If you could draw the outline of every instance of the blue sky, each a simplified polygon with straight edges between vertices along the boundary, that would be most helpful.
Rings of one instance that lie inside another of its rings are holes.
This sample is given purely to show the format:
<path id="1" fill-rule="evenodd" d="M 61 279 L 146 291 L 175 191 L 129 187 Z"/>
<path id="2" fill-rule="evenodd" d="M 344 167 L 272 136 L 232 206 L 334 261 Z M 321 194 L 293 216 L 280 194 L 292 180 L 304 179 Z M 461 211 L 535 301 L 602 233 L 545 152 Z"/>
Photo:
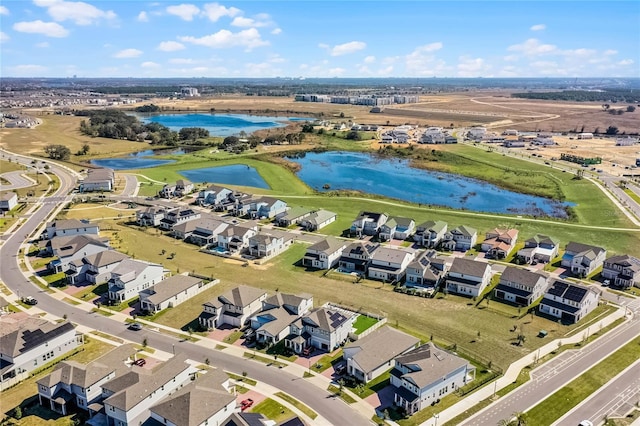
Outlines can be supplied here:
<path id="1" fill-rule="evenodd" d="M 640 77 L 640 1 L 539 1 L 535 2 L 505 1 L 492 2 L 434 1 L 248 1 L 226 2 L 179 1 L 138 1 L 4 0 L 0 6 L 0 75 L 9 77 L 274 77 L 538 77 Z"/>

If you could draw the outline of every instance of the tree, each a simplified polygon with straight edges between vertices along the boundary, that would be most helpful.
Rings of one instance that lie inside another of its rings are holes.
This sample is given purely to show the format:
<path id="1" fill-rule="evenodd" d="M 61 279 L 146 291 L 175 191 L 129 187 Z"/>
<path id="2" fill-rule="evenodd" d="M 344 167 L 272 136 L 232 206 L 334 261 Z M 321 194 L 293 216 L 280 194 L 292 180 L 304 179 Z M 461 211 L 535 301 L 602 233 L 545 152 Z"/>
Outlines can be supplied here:
<path id="1" fill-rule="evenodd" d="M 345 139 L 350 140 L 361 140 L 361 136 L 359 132 L 355 131 L 350 131 L 346 134 Z"/>
<path id="2" fill-rule="evenodd" d="M 311 124 L 309 123 L 302 125 L 302 132 L 307 133 L 312 133 L 314 128 L 315 127 Z"/>
<path id="3" fill-rule="evenodd" d="M 629 112 L 634 112 L 636 108 L 635 106 L 629 105 L 628 107 L 627 105 L 626 111 Z"/>
<path id="4" fill-rule="evenodd" d="M 603 104 L 602 107 L 604 111 L 607 111 L 610 107 L 610 105 L 608 104 Z"/>
<path id="5" fill-rule="evenodd" d="M 84 144 L 83 144 L 82 148 L 78 151 L 77 155 L 86 155 L 88 154 L 90 150 L 90 146 L 86 143 Z"/>
<path id="6" fill-rule="evenodd" d="M 526 426 L 527 424 L 527 417 L 526 413 L 522 412 L 515 412 L 511 415 L 515 418 L 515 425 L 518 426 Z"/>
<path id="7" fill-rule="evenodd" d="M 65 161 L 69 159 L 71 154 L 70 149 L 63 145 L 50 144 L 52 145 L 48 145 L 44 148 L 44 152 L 52 159 Z"/>
<path id="8" fill-rule="evenodd" d="M 610 126 L 606 129 L 605 134 L 610 135 L 616 135 L 619 131 L 617 127 L 615 126 Z"/>

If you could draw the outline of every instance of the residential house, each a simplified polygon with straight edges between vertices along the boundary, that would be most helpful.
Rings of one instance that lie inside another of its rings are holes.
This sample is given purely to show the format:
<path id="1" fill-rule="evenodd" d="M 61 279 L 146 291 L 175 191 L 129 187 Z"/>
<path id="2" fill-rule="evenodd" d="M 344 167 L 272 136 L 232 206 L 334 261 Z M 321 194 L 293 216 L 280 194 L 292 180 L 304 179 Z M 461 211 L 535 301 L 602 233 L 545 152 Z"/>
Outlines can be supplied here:
<path id="1" fill-rule="evenodd" d="M 262 308 L 262 303 L 267 297 L 267 293 L 260 289 L 243 285 L 239 286 L 226 292 L 214 299 L 203 304 L 203 311 L 199 317 L 199 323 L 204 328 L 210 329 L 219 327 L 225 324 L 236 327 L 242 327 L 248 319 Z"/>
<path id="2" fill-rule="evenodd" d="M 341 270 L 345 272 L 355 272 L 363 274 L 366 274 L 374 252 L 381 246 L 375 243 L 360 241 L 355 241 L 347 246 L 343 251 L 338 263 Z"/>
<path id="3" fill-rule="evenodd" d="M 289 335 L 291 323 L 308 312 L 313 306 L 313 296 L 309 294 L 304 294 L 298 295 L 282 293 L 278 293 L 269 297 L 262 302 L 262 310 L 251 318 L 251 327 L 256 333 L 256 341 L 267 344 L 275 344 Z"/>
<path id="4" fill-rule="evenodd" d="M 187 273 L 183 273 L 165 279 L 154 285 L 139 292 L 141 309 L 150 313 L 154 314 L 164 309 L 173 308 L 200 293 L 210 288 L 219 282 L 219 280 L 214 280 L 210 281 L 200 277 L 191 276 Z"/>
<path id="5" fill-rule="evenodd" d="M 265 233 L 257 233 L 249 238 L 248 251 L 250 255 L 259 258 L 269 258 L 279 254 L 287 248 L 294 241 L 288 237 L 285 241 L 285 237 L 272 235 Z"/>
<path id="6" fill-rule="evenodd" d="M 113 169 L 103 168 L 99 168 L 95 169 L 87 169 L 87 175 L 80 183 L 79 188 L 79 192 L 83 193 L 86 192 L 107 191 L 111 191 L 114 189 L 115 175 Z"/>
<path id="7" fill-rule="evenodd" d="M 548 286 L 548 277 L 539 273 L 516 267 L 507 266 L 501 275 L 499 283 L 494 290 L 495 297 L 525 307 L 530 305 L 541 297 L 542 297 Z"/>
<path id="8" fill-rule="evenodd" d="M 466 226 L 459 226 L 446 233 L 441 244 L 443 249 L 454 251 L 465 251 L 469 250 L 475 246 L 477 239 L 477 233 L 476 229 Z"/>
<path id="9" fill-rule="evenodd" d="M 406 273 L 406 286 L 411 287 L 437 288 L 448 270 L 448 265 L 444 259 L 438 256 L 434 250 L 427 250 L 419 253 L 411 263 L 407 266 Z"/>
<path id="10" fill-rule="evenodd" d="M 171 426 L 186 426 L 219 425 L 226 421 L 231 415 L 238 412 L 235 395 L 231 392 L 232 388 L 229 378 L 221 369 L 210 370 L 204 374 L 199 374 L 195 380 L 174 392 L 165 399 L 150 408 L 150 417 L 160 424 Z"/>
<path id="11" fill-rule="evenodd" d="M 18 203 L 18 198 L 17 193 L 13 192 L 4 192 L 0 194 L 0 211 L 9 211 L 16 207 Z"/>
<path id="12" fill-rule="evenodd" d="M 228 227 L 218 235 L 218 247 L 222 247 L 231 253 L 241 252 L 245 249 L 249 247 L 249 242 L 250 238 L 257 234 L 257 227 L 255 223 L 251 222 L 247 222 L 230 226 Z"/>
<path id="13" fill-rule="evenodd" d="M 575 275 L 586 277 L 603 265 L 606 255 L 606 249 L 600 247 L 583 244 L 582 243 L 570 242 L 565 248 L 565 252 L 562 257 L 561 266 L 569 269 Z"/>
<path id="14" fill-rule="evenodd" d="M 158 192 L 158 196 L 162 198 L 172 198 L 176 196 L 176 185 L 174 184 L 165 184 L 162 189 Z"/>
<path id="15" fill-rule="evenodd" d="M 227 420 L 220 424 L 220 426 L 270 426 L 274 422 L 270 420 L 260 413 L 241 412 L 237 412 L 232 414 Z M 285 425 L 286 422 L 276 425 L 279 426 L 306 426 L 303 424 Z"/>
<path id="16" fill-rule="evenodd" d="M 346 241 L 331 237 L 326 238 L 308 247 L 302 261 L 303 266 L 321 269 L 331 269 L 337 265 L 342 254 L 347 245 Z"/>
<path id="17" fill-rule="evenodd" d="M 290 327 L 290 334 L 285 339 L 285 346 L 291 349 L 296 353 L 302 353 L 309 348 L 313 347 L 325 351 L 331 351 L 346 341 L 357 316 L 349 312 L 335 309 L 322 307 L 322 308 L 315 309 L 292 323 Z"/>
<path id="18" fill-rule="evenodd" d="M 393 328 L 387 326 L 383 326 L 372 332 L 364 337 L 346 345 L 343 351 L 343 357 L 346 361 L 346 372 L 361 382 L 366 383 L 378 377 L 396 365 L 393 359 L 400 355 L 408 352 L 415 348 L 419 344 L 420 339 Z"/>
<path id="19" fill-rule="evenodd" d="M 4 297 L 0 296 L 0 315 L 4 314 L 9 312 L 11 306 Z"/>
<path id="20" fill-rule="evenodd" d="M 67 320 L 57 323 L 50 322 L 38 316 L 22 316 L 6 315 L 0 317 L 0 389 L 4 389 L 9 386 L 26 377 L 28 373 L 69 352 L 82 344 L 82 335 L 76 332 L 75 327 Z"/>
<path id="21" fill-rule="evenodd" d="M 75 285 L 87 282 L 91 284 L 96 284 L 105 282 L 109 280 L 112 271 L 124 260 L 130 257 L 115 250 L 105 250 L 97 253 L 82 257 L 82 259 L 69 261 L 69 268 L 66 272 L 69 283 Z"/>
<path id="22" fill-rule="evenodd" d="M 445 279 L 445 288 L 450 292 L 471 297 L 478 297 L 482 293 L 489 283 L 491 279 L 491 267 L 488 263 L 462 258 L 454 258 L 454 259 Z"/>
<path id="23" fill-rule="evenodd" d="M 219 185 L 209 185 L 208 187 L 200 191 L 197 198 L 197 203 L 200 205 L 210 205 L 214 208 L 226 204 L 234 199 L 234 192 L 230 189 L 218 186 Z"/>
<path id="24" fill-rule="evenodd" d="M 198 219 L 201 217 L 201 213 L 190 208 L 181 207 L 173 210 L 168 211 L 165 215 L 160 221 L 160 228 L 164 230 L 172 230 L 174 226 L 192 220 Z"/>
<path id="25" fill-rule="evenodd" d="M 108 296 L 110 301 L 114 303 L 120 303 L 133 298 L 137 297 L 139 292 L 152 286 L 165 279 L 169 273 L 162 265 L 131 259 L 123 259 L 120 264 L 111 271 L 111 276 L 108 282 Z"/>
<path id="26" fill-rule="evenodd" d="M 529 239 L 525 240 L 525 245 L 523 249 L 518 250 L 517 255 L 518 258 L 525 263 L 540 262 L 548 263 L 558 256 L 558 249 L 559 245 L 558 241 L 548 236 L 540 234 L 537 234 Z"/>
<path id="27" fill-rule="evenodd" d="M 401 217 L 391 217 L 380 227 L 379 236 L 380 240 L 387 241 L 392 239 L 405 240 L 415 233 L 415 223 L 413 219 Z"/>
<path id="28" fill-rule="evenodd" d="M 487 254 L 487 257 L 498 259 L 502 259 L 506 258 L 516 245 L 519 232 L 517 229 L 510 229 L 494 228 L 494 229 L 486 233 L 485 238 L 481 245 L 481 250 Z"/>
<path id="29" fill-rule="evenodd" d="M 447 223 L 442 221 L 427 221 L 417 226 L 414 236 L 414 241 L 427 248 L 437 248 L 440 243 L 444 238 L 448 227 Z"/>
<path id="30" fill-rule="evenodd" d="M 156 227 L 160 226 L 161 222 L 169 211 L 169 209 L 165 207 L 155 206 L 150 206 L 140 210 L 136 211 L 136 221 L 139 226 L 147 226 Z"/>
<path id="31" fill-rule="evenodd" d="M 358 217 L 353 221 L 350 229 L 350 233 L 357 236 L 368 235 L 370 236 L 377 235 L 382 225 L 388 221 L 388 215 L 384 213 L 368 212 L 359 212 Z"/>
<path id="32" fill-rule="evenodd" d="M 108 425 L 123 426 L 140 424 L 151 416 L 150 409 L 169 395 L 189 383 L 196 372 L 197 368 L 186 362 L 187 358 L 186 354 L 180 353 L 167 361 L 157 366 L 153 370 L 148 372 L 140 368 L 133 369 L 127 373 L 102 384 L 102 392 L 105 399 L 103 403 Z"/>
<path id="33" fill-rule="evenodd" d="M 42 239 L 52 239 L 55 237 L 81 235 L 99 235 L 99 228 L 98 224 L 92 224 L 87 220 L 66 219 L 62 220 L 58 220 L 47 223 L 45 232 L 42 236 Z"/>
<path id="34" fill-rule="evenodd" d="M 596 308 L 599 302 L 600 294 L 590 287 L 559 280 L 555 280 L 545 293 L 539 305 L 539 312 L 561 319 L 563 322 L 574 323 L 583 318 Z"/>
<path id="35" fill-rule="evenodd" d="M 309 232 L 313 232 L 318 230 L 334 222 L 337 218 L 337 214 L 333 212 L 321 209 L 311 213 L 310 215 L 300 221 L 300 225 L 305 231 Z"/>
<path id="36" fill-rule="evenodd" d="M 284 227 L 288 227 L 292 225 L 298 225 L 301 221 L 309 216 L 312 212 L 312 210 L 304 207 L 291 207 L 285 212 L 281 213 L 276 216 L 276 222 L 278 226 Z"/>
<path id="37" fill-rule="evenodd" d="M 602 273 L 602 277 L 611 281 L 614 286 L 626 289 L 633 286 L 640 287 L 640 259 L 627 255 L 617 255 L 609 258 L 604 261 L 604 265 Z"/>
<path id="38" fill-rule="evenodd" d="M 176 181 L 174 195 L 178 197 L 181 197 L 190 193 L 193 192 L 195 187 L 193 183 L 185 179 L 181 179 Z"/>
<path id="39" fill-rule="evenodd" d="M 70 263 L 76 261 L 81 261 L 82 258 L 111 249 L 106 238 L 96 238 L 90 235 L 76 235 L 67 237 L 55 237 L 48 242 L 47 250 L 56 258 L 47 264 L 48 269 L 54 273 L 68 272 Z"/>
<path id="40" fill-rule="evenodd" d="M 73 361 L 63 361 L 57 364 L 51 373 L 37 381 L 38 389 L 38 397 L 40 405 L 66 416 L 69 410 L 69 406 L 73 406 L 85 411 L 94 412 L 100 411 L 102 392 L 101 385 L 114 378 L 127 373 L 131 367 L 127 363 L 136 353 L 136 349 L 133 344 L 124 344 L 117 347 L 94 361 L 84 364 Z"/>
<path id="41" fill-rule="evenodd" d="M 439 348 L 432 343 L 428 343 L 395 358 L 395 367 L 391 372 L 390 383 L 395 387 L 394 394 L 394 404 L 402 408 L 410 415 L 435 404 L 447 395 L 453 392 L 474 380 L 475 376 L 475 368 L 466 360 Z"/>
<path id="42" fill-rule="evenodd" d="M 287 205 L 284 201 L 270 197 L 262 197 L 254 200 L 250 205 L 248 213 L 252 219 L 261 219 L 266 218 L 271 219 L 275 218 L 278 214 L 285 213 L 287 209 Z"/>
<path id="43" fill-rule="evenodd" d="M 415 258 L 415 251 L 406 249 L 386 247 L 380 247 L 374 251 L 371 257 L 371 261 L 368 268 L 368 277 L 374 279 L 392 282 L 399 282 L 404 278 L 407 266 Z"/>
<path id="44" fill-rule="evenodd" d="M 231 225 L 229 224 L 209 216 L 205 216 L 198 219 L 191 220 L 174 226 L 171 232 L 173 237 L 184 240 L 187 242 L 195 244 L 199 246 L 205 246 L 213 244 L 217 245 L 218 239 L 218 235 Z"/>

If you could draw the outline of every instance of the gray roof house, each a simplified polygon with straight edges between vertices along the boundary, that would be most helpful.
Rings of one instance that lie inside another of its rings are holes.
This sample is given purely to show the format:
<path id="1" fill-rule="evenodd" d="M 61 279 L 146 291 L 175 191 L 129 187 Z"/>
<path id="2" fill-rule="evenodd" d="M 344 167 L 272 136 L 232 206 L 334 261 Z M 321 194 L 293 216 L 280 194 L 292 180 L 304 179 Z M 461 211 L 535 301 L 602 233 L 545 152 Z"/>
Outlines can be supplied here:
<path id="1" fill-rule="evenodd" d="M 305 230 L 309 232 L 313 232 L 318 230 L 334 222 L 337 218 L 337 214 L 333 212 L 326 210 L 320 209 L 312 213 L 300 221 L 300 226 Z"/>
<path id="2" fill-rule="evenodd" d="M 113 191 L 115 179 L 114 169 L 106 168 L 87 169 L 87 175 L 80 183 L 79 192 L 110 191 Z"/>
<path id="3" fill-rule="evenodd" d="M 327 237 L 327 238 L 316 243 L 308 247 L 302 261 L 303 266 L 321 269 L 330 269 L 336 266 L 347 244 L 346 240 L 340 240 L 333 237 Z"/>
<path id="4" fill-rule="evenodd" d="M 508 266 L 503 272 L 500 278 L 499 284 L 494 288 L 494 297 L 523 306 L 528 306 L 541 297 L 542 297 L 548 286 L 548 277 L 539 273 L 516 267 Z"/>
<path id="5" fill-rule="evenodd" d="M 155 313 L 165 309 L 175 307 L 198 294 L 210 288 L 219 282 L 219 280 L 206 280 L 200 277 L 189 276 L 187 272 L 167 278 L 148 288 L 144 289 L 139 292 L 141 309 L 151 313 Z"/>
<path id="6" fill-rule="evenodd" d="M 438 257 L 435 250 L 427 250 L 419 253 L 413 261 L 407 266 L 406 273 L 406 286 L 411 287 L 422 287 L 434 289 L 438 287 L 449 267 L 444 258 Z"/>
<path id="7" fill-rule="evenodd" d="M 82 258 L 88 256 L 108 250 L 111 250 L 107 238 L 99 238 L 93 235 L 77 234 L 79 235 L 54 237 L 48 245 L 51 254 L 58 258 L 53 260 L 47 265 L 48 269 L 55 273 L 66 272 L 69 268 L 69 264 L 74 261 L 81 261 Z"/>
<path id="8" fill-rule="evenodd" d="M 156 284 L 164 279 L 169 275 L 169 271 L 164 269 L 162 265 L 131 259 L 125 259 L 115 268 L 111 272 L 111 277 L 108 282 L 109 288 L 109 299 L 114 302 L 120 303 L 137 297 L 140 291 Z"/>
<path id="9" fill-rule="evenodd" d="M 445 283 L 446 289 L 450 292 L 471 297 L 478 297 L 482 293 L 489 283 L 491 278 L 491 267 L 488 263 L 462 258 L 454 258 L 454 259 L 445 279 Z"/>
<path id="10" fill-rule="evenodd" d="M 453 251 L 467 251 L 475 246 L 477 239 L 477 229 L 463 225 L 446 232 L 441 243 L 441 247 L 446 250 Z"/>
<path id="11" fill-rule="evenodd" d="M 350 233 L 357 236 L 366 235 L 377 235 L 382 225 L 387 222 L 388 214 L 385 213 L 369 212 L 364 211 L 359 213 L 355 220 L 352 223 L 350 229 Z"/>
<path id="12" fill-rule="evenodd" d="M 417 226 L 416 231 L 413 237 L 416 242 L 425 247 L 430 248 L 437 248 L 442 240 L 443 240 L 447 231 L 448 225 L 446 222 L 440 221 L 427 221 Z"/>
<path id="13" fill-rule="evenodd" d="M 290 328 L 290 324 L 301 316 L 306 314 L 313 306 L 313 296 L 309 294 L 303 294 L 297 295 L 277 292 L 275 295 L 269 297 L 262 302 L 262 310 L 251 318 L 251 328 L 256 331 L 256 338 L 258 342 L 275 344 L 286 337 L 289 333 Z"/>
<path id="14" fill-rule="evenodd" d="M 600 297 L 600 293 L 589 287 L 560 280 L 555 280 L 545 293 L 539 305 L 539 312 L 558 318 L 567 323 L 574 323 L 588 315 L 591 311 L 597 307 Z"/>
<path id="15" fill-rule="evenodd" d="M 195 244 L 199 246 L 203 246 L 217 243 L 218 235 L 231 225 L 210 216 L 202 216 L 198 219 L 187 221 L 173 226 L 171 233 L 174 238 L 182 239 L 187 242 Z"/>
<path id="16" fill-rule="evenodd" d="M 346 361 L 347 373 L 363 383 L 366 383 L 376 378 L 394 366 L 394 358 L 413 349 L 419 344 L 420 340 L 403 332 L 387 326 L 383 326 L 372 332 L 364 337 L 346 345 L 343 351 L 343 357 Z"/>
<path id="17" fill-rule="evenodd" d="M 331 351 L 346 341 L 357 316 L 345 311 L 329 308 L 322 307 L 313 310 L 304 316 L 293 322 L 290 327 L 290 334 L 285 339 L 285 346 L 297 353 L 302 353 L 313 347 L 325 351 Z"/>
<path id="18" fill-rule="evenodd" d="M 92 235 L 96 236 L 99 235 L 99 225 L 86 220 L 70 219 L 63 219 L 61 220 L 52 221 L 47 223 L 46 228 L 42 236 L 43 239 L 52 239 L 56 237 L 80 235 Z"/>
<path id="19" fill-rule="evenodd" d="M 203 311 L 199 317 L 199 321 L 202 327 L 210 329 L 219 327 L 225 324 L 236 327 L 242 327 L 248 319 L 262 308 L 262 303 L 267 297 L 267 293 L 260 289 L 243 285 L 239 286 L 224 293 L 212 300 L 203 304 Z"/>
<path id="20" fill-rule="evenodd" d="M 400 248 L 380 247 L 373 252 L 367 273 L 369 278 L 387 281 L 399 282 L 404 278 L 407 266 L 414 258 L 416 253 L 412 250 Z"/>
<path id="21" fill-rule="evenodd" d="M 307 208 L 298 206 L 291 207 L 285 212 L 281 213 L 276 216 L 275 220 L 278 225 L 282 227 L 287 227 L 293 225 L 298 225 L 302 220 L 306 218 L 312 213 L 312 209 Z"/>
<path id="22" fill-rule="evenodd" d="M 67 278 L 71 284 L 77 284 L 85 282 L 96 284 L 108 281 L 111 271 L 117 267 L 122 261 L 130 257 L 115 250 L 105 250 L 84 257 L 79 260 L 72 260 L 69 264 L 69 268 L 66 272 Z"/>
<path id="23" fill-rule="evenodd" d="M 373 255 L 376 250 L 380 248 L 380 244 L 363 241 L 355 241 L 347 246 L 343 251 L 339 261 L 339 266 L 343 271 L 356 272 L 366 274 Z"/>
<path id="24" fill-rule="evenodd" d="M 565 248 L 565 252 L 562 258 L 561 266 L 569 269 L 575 275 L 586 277 L 603 265 L 606 255 L 606 249 L 600 247 L 574 242 L 569 242 Z"/>
<path id="25" fill-rule="evenodd" d="M 629 288 L 633 286 L 640 287 L 640 259 L 627 255 L 620 255 L 616 256 L 612 256 L 605 260 L 602 275 L 606 279 L 613 280 L 612 284 L 616 287 L 625 288 Z"/>
<path id="26" fill-rule="evenodd" d="M 380 227 L 379 238 L 384 241 L 388 241 L 392 239 L 405 240 L 411 236 L 412 236 L 415 231 L 415 222 L 412 218 L 398 217 L 391 217 Z"/>
<path id="27" fill-rule="evenodd" d="M 522 261 L 529 263 L 537 262 L 538 261 L 547 263 L 552 261 L 556 257 L 558 256 L 558 251 L 559 245 L 558 241 L 546 235 L 541 234 L 537 234 L 525 241 L 524 248 L 518 250 L 517 257 Z"/>

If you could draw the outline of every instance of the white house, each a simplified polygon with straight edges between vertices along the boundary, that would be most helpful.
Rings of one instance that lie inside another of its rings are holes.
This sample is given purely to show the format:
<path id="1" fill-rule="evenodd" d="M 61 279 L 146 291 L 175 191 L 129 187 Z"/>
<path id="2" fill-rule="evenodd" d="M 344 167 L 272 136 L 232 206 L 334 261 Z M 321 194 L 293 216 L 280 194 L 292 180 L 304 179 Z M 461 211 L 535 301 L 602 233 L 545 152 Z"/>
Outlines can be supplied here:
<path id="1" fill-rule="evenodd" d="M 584 133 L 580 133 L 577 135 L 577 139 L 593 139 L 594 136 L 593 133 L 589 133 L 583 132 Z"/>
<path id="2" fill-rule="evenodd" d="M 0 388 L 3 389 L 27 377 L 28 373 L 69 352 L 82 344 L 82 335 L 77 333 L 73 325 L 68 321 L 53 323 L 37 316 L 22 317 L 17 318 L 13 315 L 0 316 Z"/>
<path id="3" fill-rule="evenodd" d="M 0 211 L 9 211 L 16 207 L 18 203 L 17 193 L 13 192 L 4 192 L 0 194 Z"/>
<path id="4" fill-rule="evenodd" d="M 222 247 L 232 253 L 241 252 L 249 246 L 249 239 L 257 234 L 257 226 L 251 222 L 233 225 L 228 227 L 218 235 L 218 247 Z"/>
<path id="5" fill-rule="evenodd" d="M 130 257 L 115 250 L 105 250 L 94 254 L 83 257 L 79 260 L 74 260 L 69 262 L 67 274 L 67 278 L 70 284 L 79 284 L 85 282 L 96 284 L 108 281 L 111 275 L 110 273 L 124 260 Z"/>
<path id="6" fill-rule="evenodd" d="M 252 219 L 275 218 L 278 214 L 285 213 L 287 209 L 287 205 L 284 201 L 270 197 L 262 197 L 253 201 L 250 206 L 248 213 Z"/>
<path id="7" fill-rule="evenodd" d="M 392 239 L 406 240 L 408 238 L 415 232 L 415 223 L 413 219 L 401 217 L 391 217 L 380 227 L 379 238 L 384 241 L 388 241 Z"/>
<path id="8" fill-rule="evenodd" d="M 346 361 L 346 369 L 347 373 L 363 383 L 373 380 L 394 366 L 394 358 L 413 349 L 419 344 L 420 340 L 403 332 L 384 325 L 366 336 L 346 345 L 343 351 L 343 357 Z"/>
<path id="9" fill-rule="evenodd" d="M 391 385 L 395 387 L 394 396 L 394 404 L 402 408 L 410 415 L 430 406 L 459 388 L 474 380 L 475 376 L 475 368 L 467 361 L 447 351 L 440 349 L 432 343 L 428 343 L 395 358 L 395 366 L 391 373 L 390 379 Z"/>
<path id="10" fill-rule="evenodd" d="M 110 302 L 119 303 L 137 297 L 139 292 L 152 286 L 158 283 L 167 277 L 169 273 L 162 265 L 131 259 L 125 259 L 120 262 L 120 264 L 111 271 L 111 277 L 108 282 L 109 289 L 108 293 Z"/>
<path id="11" fill-rule="evenodd" d="M 491 267 L 488 263 L 462 258 L 454 258 L 454 259 L 445 279 L 445 287 L 450 292 L 471 297 L 477 297 L 482 293 L 489 283 L 491 279 Z"/>
<path id="12" fill-rule="evenodd" d="M 311 213 L 311 214 L 300 221 L 300 226 L 305 230 L 309 232 L 313 232 L 318 230 L 334 222 L 337 218 L 337 214 L 333 212 L 321 209 Z"/>
<path id="13" fill-rule="evenodd" d="M 465 251 L 469 250 L 475 246 L 477 239 L 477 230 L 467 226 L 459 226 L 446 233 L 441 243 L 442 244 L 442 248 L 448 250 Z"/>
<path id="14" fill-rule="evenodd" d="M 407 266 L 415 258 L 415 252 L 411 250 L 399 248 L 381 247 L 374 251 L 371 257 L 371 261 L 368 268 L 368 277 L 374 279 L 398 282 L 404 278 Z"/>
<path id="15" fill-rule="evenodd" d="M 64 272 L 68 271 L 72 262 L 79 261 L 84 257 L 93 255 L 104 251 L 111 250 L 106 238 L 104 239 L 95 238 L 89 235 L 76 235 L 68 237 L 54 237 L 48 246 L 52 255 L 57 258 L 48 263 L 47 268 L 55 273 Z"/>
<path id="16" fill-rule="evenodd" d="M 548 286 L 548 277 L 539 273 L 516 267 L 507 266 L 501 275 L 499 283 L 494 290 L 494 294 L 496 298 L 501 299 L 523 306 L 529 306 L 535 301 L 542 297 Z"/>
<path id="17" fill-rule="evenodd" d="M 540 234 L 536 234 L 535 236 L 529 239 L 525 240 L 525 247 L 517 251 L 517 256 L 522 262 L 531 263 L 537 261 L 548 263 L 558 256 L 558 249 L 559 245 L 558 241 L 548 236 Z"/>
<path id="18" fill-rule="evenodd" d="M 276 217 L 276 222 L 279 226 L 283 227 L 287 227 L 293 225 L 298 225 L 301 221 L 309 216 L 312 212 L 312 210 L 308 208 L 296 206 L 289 208 L 286 212 L 278 214 Z"/>
<path id="19" fill-rule="evenodd" d="M 161 221 L 169 211 L 167 207 L 152 206 L 136 211 L 136 221 L 139 226 L 149 226 L 156 227 L 160 226 Z"/>
<path id="20" fill-rule="evenodd" d="M 581 243 L 571 242 L 565 246 L 565 252 L 562 257 L 561 266 L 569 269 L 575 275 L 586 277 L 603 265 L 606 255 L 606 249 L 600 247 L 583 244 Z"/>
<path id="21" fill-rule="evenodd" d="M 427 248 L 437 248 L 440 243 L 444 238 L 448 227 L 447 223 L 442 221 L 427 221 L 417 226 L 414 236 L 414 241 Z"/>
<path id="22" fill-rule="evenodd" d="M 210 288 L 219 282 L 219 280 L 214 280 L 210 281 L 199 277 L 189 276 L 187 272 L 167 278 L 152 286 L 139 292 L 141 309 L 151 313 L 156 313 L 164 309 L 175 307 L 198 294 Z"/>
<path id="23" fill-rule="evenodd" d="M 602 277 L 606 279 L 612 280 L 612 284 L 616 287 L 625 288 L 629 288 L 633 286 L 640 287 L 640 259 L 627 255 L 619 255 L 617 256 L 613 256 L 605 260 L 602 273 Z"/>
<path id="24" fill-rule="evenodd" d="M 327 237 L 327 238 L 316 243 L 308 247 L 302 261 L 303 266 L 321 269 L 330 269 L 336 266 L 343 252 L 347 245 L 346 241 L 337 239 L 333 237 Z"/>
<path id="25" fill-rule="evenodd" d="M 43 239 L 52 239 L 55 237 L 81 235 L 92 235 L 96 236 L 99 235 L 99 228 L 98 224 L 91 224 L 88 220 L 66 219 L 58 220 L 47 223 L 45 232 L 42 236 Z"/>
<path id="26" fill-rule="evenodd" d="M 387 222 L 388 215 L 384 213 L 368 212 L 359 212 L 358 217 L 353 221 L 350 229 L 350 233 L 357 236 L 366 235 L 376 235 L 379 231 L 382 225 Z"/>
<path id="27" fill-rule="evenodd" d="M 379 244 L 375 243 L 360 241 L 355 241 L 347 246 L 343 251 L 339 261 L 339 265 L 340 269 L 346 272 L 356 272 L 366 274 L 374 252 L 381 247 Z"/>
<path id="28" fill-rule="evenodd" d="M 331 351 L 346 341 L 357 316 L 345 311 L 327 308 L 322 307 L 314 310 L 292 323 L 290 327 L 290 334 L 285 339 L 285 346 L 297 353 L 302 353 L 307 349 L 313 347 L 325 351 Z"/>
<path id="29" fill-rule="evenodd" d="M 205 189 L 200 191 L 198 195 L 197 200 L 198 204 L 203 205 L 210 205 L 214 207 L 221 206 L 231 200 L 233 196 L 234 192 L 227 188 L 222 187 L 215 185 L 210 185 Z"/>
<path id="30" fill-rule="evenodd" d="M 269 344 L 276 344 L 290 334 L 290 324 L 301 316 L 306 314 L 313 307 L 313 297 L 309 294 L 302 294 L 298 295 L 282 293 L 278 293 L 269 297 L 262 302 L 262 310 L 251 318 L 251 328 L 256 331 L 256 341 Z"/>
<path id="31" fill-rule="evenodd" d="M 555 280 L 546 292 L 539 305 L 540 312 L 549 315 L 553 316 L 569 323 L 574 323 L 588 315 L 591 311 L 597 307 L 601 295 L 592 288 L 559 280 Z"/>
<path id="32" fill-rule="evenodd" d="M 226 292 L 214 299 L 203 304 L 203 311 L 199 317 L 199 323 L 204 328 L 210 329 L 219 327 L 224 324 L 236 327 L 242 327 L 250 317 L 262 309 L 262 303 L 267 297 L 267 293 L 260 289 L 243 285 L 239 286 Z"/>
<path id="33" fill-rule="evenodd" d="M 412 262 L 407 266 L 406 273 L 406 286 L 411 287 L 437 288 L 448 270 L 449 266 L 443 258 L 437 256 L 437 253 L 433 250 L 427 250 L 418 254 Z"/>
<path id="34" fill-rule="evenodd" d="M 187 221 L 198 219 L 201 217 L 201 213 L 190 208 L 184 208 L 182 207 L 166 212 L 164 216 L 160 221 L 159 225 L 161 229 L 166 230 L 172 230 L 173 226 L 178 225 Z"/>
<path id="35" fill-rule="evenodd" d="M 79 188 L 79 192 L 111 191 L 114 189 L 115 179 L 115 175 L 113 169 L 103 168 L 99 168 L 95 169 L 87 169 L 87 175 L 81 182 Z"/>
<path id="36" fill-rule="evenodd" d="M 257 233 L 249 238 L 248 251 L 250 255 L 259 258 L 269 258 L 278 255 L 288 247 L 289 247 L 293 240 L 288 237 L 285 241 L 285 237 L 272 235 L 265 233 Z"/>

